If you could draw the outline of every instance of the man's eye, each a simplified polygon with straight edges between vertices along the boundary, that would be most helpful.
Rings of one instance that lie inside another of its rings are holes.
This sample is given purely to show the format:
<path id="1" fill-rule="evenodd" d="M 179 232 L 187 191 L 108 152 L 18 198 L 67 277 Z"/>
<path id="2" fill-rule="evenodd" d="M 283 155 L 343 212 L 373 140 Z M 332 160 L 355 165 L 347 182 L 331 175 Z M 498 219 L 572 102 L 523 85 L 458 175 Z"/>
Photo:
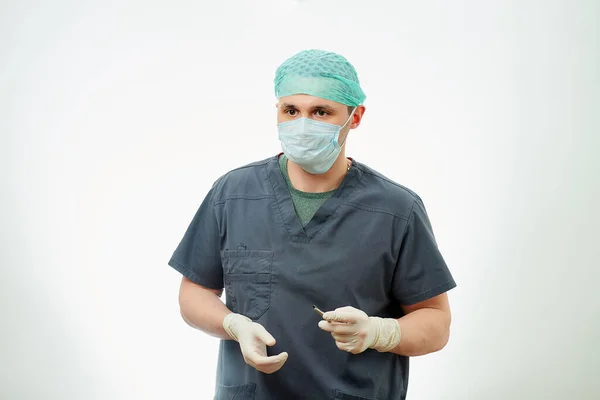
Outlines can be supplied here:
<path id="1" fill-rule="evenodd" d="M 319 110 L 315 112 L 317 113 L 316 114 L 321 117 L 323 117 L 329 114 L 325 111 L 323 110 Z"/>
<path id="2" fill-rule="evenodd" d="M 288 109 L 287 111 L 286 109 L 286 113 L 291 116 L 295 116 L 297 111 L 293 109 Z"/>

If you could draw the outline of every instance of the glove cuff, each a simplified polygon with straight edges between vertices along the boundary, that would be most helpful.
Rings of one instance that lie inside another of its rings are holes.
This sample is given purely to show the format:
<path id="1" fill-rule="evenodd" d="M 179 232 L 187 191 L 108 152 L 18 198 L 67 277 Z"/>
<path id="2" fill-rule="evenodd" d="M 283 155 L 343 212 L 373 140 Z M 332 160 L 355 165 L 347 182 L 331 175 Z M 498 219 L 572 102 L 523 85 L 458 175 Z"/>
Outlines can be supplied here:
<path id="1" fill-rule="evenodd" d="M 225 316 L 222 324 L 225 331 L 233 340 L 238 341 L 237 333 L 237 329 L 240 325 L 248 322 L 252 322 L 252 320 L 245 316 L 240 314 L 234 313 L 230 313 Z"/>
<path id="2" fill-rule="evenodd" d="M 392 318 L 369 317 L 371 321 L 371 323 L 375 325 L 377 334 L 373 343 L 370 347 L 380 352 L 388 352 L 395 348 L 399 344 L 401 337 L 401 331 L 397 320 Z"/>

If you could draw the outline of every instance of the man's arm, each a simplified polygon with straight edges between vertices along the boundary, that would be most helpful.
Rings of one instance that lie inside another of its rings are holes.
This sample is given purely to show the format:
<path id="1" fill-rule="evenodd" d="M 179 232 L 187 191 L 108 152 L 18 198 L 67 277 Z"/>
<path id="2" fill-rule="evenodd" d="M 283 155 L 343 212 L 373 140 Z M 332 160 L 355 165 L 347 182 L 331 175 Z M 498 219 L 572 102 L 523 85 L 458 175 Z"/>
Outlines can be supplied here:
<path id="1" fill-rule="evenodd" d="M 226 332 L 223 327 L 223 323 L 225 316 L 231 312 L 226 306 L 220 298 L 223 289 L 217 290 L 204 287 L 193 282 L 184 276 L 181 282 L 179 297 L 180 310 L 182 317 L 187 324 L 212 336 L 222 339 L 231 340 L 231 338 Z"/>
<path id="2" fill-rule="evenodd" d="M 427 354 L 441 350 L 447 343 L 449 339 L 451 319 L 451 313 L 447 294 L 444 293 L 428 300 L 409 306 L 402 306 L 405 314 L 402 318 L 398 319 L 398 324 L 400 325 L 401 337 L 399 344 L 395 348 L 389 351 L 395 354 L 407 356 L 418 356 Z"/>
<path id="3" fill-rule="evenodd" d="M 179 297 L 180 309 L 182 317 L 187 324 L 210 335 L 221 339 L 232 340 L 239 342 L 244 361 L 249 365 L 261 372 L 270 374 L 279 370 L 287 362 L 288 352 L 282 352 L 276 355 L 267 356 L 266 346 L 272 346 L 277 342 L 263 326 L 252 321 L 243 315 L 232 313 L 220 299 L 222 291 L 204 287 L 193 282 L 187 278 L 183 277 L 181 284 Z M 225 330 L 224 325 L 229 329 L 230 334 Z"/>
<path id="4" fill-rule="evenodd" d="M 417 196 L 414 201 L 409 218 L 404 229 L 400 252 L 392 282 L 392 295 L 399 304 L 410 304 L 412 299 L 422 300 L 416 304 L 402 307 L 405 315 L 400 319 L 369 316 L 364 312 L 350 306 L 342 307 L 323 315 L 324 321 L 319 321 L 319 328 L 331 332 L 339 349 L 356 354 L 371 348 L 381 352 L 390 352 L 405 356 L 416 356 L 431 353 L 442 349 L 448 343 L 451 320 L 451 315 L 446 292 L 457 286 L 438 247 L 422 200 Z M 423 300 L 427 292 L 435 296 L 430 299 Z"/>

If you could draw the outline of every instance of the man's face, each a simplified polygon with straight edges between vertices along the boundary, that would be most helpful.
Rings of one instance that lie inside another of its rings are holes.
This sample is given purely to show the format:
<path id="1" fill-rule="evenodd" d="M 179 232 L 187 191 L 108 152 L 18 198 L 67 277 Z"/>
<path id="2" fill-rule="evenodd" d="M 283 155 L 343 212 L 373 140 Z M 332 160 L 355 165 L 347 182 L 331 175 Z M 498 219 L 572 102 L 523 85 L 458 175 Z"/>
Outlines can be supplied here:
<path id="1" fill-rule="evenodd" d="M 340 126 L 344 125 L 352 112 L 353 108 L 343 104 L 328 100 L 308 95 L 299 94 L 280 98 L 277 104 L 278 111 L 277 118 L 278 123 L 285 122 L 304 117 Z M 355 129 L 359 124 L 365 110 L 364 106 L 359 106 L 352 118 L 340 133 L 340 143 L 344 140 L 350 129 Z"/>

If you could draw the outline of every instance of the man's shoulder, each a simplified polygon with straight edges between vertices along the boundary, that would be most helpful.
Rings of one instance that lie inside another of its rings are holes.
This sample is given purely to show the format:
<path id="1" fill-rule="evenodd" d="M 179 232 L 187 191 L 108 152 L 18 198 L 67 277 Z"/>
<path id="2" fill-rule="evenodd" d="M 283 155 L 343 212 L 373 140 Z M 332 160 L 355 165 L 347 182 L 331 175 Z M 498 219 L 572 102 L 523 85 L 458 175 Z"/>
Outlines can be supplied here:
<path id="1" fill-rule="evenodd" d="M 407 217 L 412 209 L 415 201 L 420 201 L 419 195 L 413 190 L 401 184 L 378 171 L 360 162 L 357 166 L 361 173 L 361 186 L 363 194 L 360 197 L 362 203 L 367 203 L 371 208 L 380 210 L 383 212 L 388 212 L 400 217 Z"/>
<path id="2" fill-rule="evenodd" d="M 270 196 L 270 191 L 267 185 L 268 179 L 266 168 L 268 164 L 277 162 L 277 156 L 273 156 L 268 158 L 246 164 L 228 171 L 217 179 L 213 185 L 214 197 L 214 201 L 224 201 L 227 197 L 236 196 L 240 197 L 249 196 Z"/>
<path id="3" fill-rule="evenodd" d="M 270 163 L 276 162 L 278 156 L 273 156 L 268 158 L 257 161 L 252 162 L 233 169 L 224 174 L 220 179 L 223 180 L 231 180 L 248 178 L 252 176 L 256 176 L 258 170 L 263 170 Z"/>

